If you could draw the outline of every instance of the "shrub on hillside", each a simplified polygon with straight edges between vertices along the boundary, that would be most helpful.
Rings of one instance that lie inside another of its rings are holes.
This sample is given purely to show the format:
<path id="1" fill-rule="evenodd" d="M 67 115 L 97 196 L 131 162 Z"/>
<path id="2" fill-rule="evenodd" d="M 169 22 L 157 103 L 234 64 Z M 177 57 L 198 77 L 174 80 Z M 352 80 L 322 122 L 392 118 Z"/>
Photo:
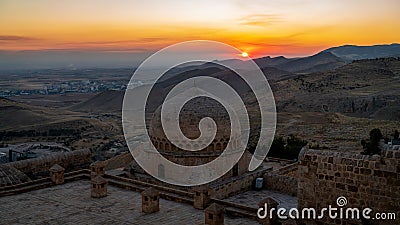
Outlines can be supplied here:
<path id="1" fill-rule="evenodd" d="M 268 154 L 269 157 L 284 158 L 282 159 L 297 160 L 298 156 L 302 148 L 306 145 L 307 145 L 307 141 L 301 139 L 293 135 L 290 135 L 289 137 L 285 139 L 284 137 L 276 137 L 273 142 L 271 146 L 270 150 Z"/>
<path id="2" fill-rule="evenodd" d="M 382 132 L 377 128 L 370 130 L 370 136 L 369 140 L 361 140 L 361 145 L 363 146 L 363 150 L 362 154 L 369 155 L 380 154 L 381 150 L 379 146 L 379 143 L 380 141 L 383 137 Z"/>

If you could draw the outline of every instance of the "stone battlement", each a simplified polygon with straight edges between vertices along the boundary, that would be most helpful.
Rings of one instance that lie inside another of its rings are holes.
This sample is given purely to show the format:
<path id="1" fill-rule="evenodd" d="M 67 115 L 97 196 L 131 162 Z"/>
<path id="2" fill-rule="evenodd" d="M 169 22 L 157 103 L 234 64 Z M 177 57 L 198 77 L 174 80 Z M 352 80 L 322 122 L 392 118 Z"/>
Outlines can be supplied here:
<path id="1" fill-rule="evenodd" d="M 400 212 L 400 150 L 390 149 L 383 151 L 381 155 L 363 155 L 356 153 L 325 151 L 317 150 L 303 149 L 299 156 L 298 183 L 298 197 L 299 209 L 307 207 L 313 207 L 318 210 L 329 205 L 336 206 L 336 201 L 338 197 L 343 196 L 347 198 L 348 203 L 345 207 L 371 208 L 377 212 Z M 325 220 L 324 224 L 335 224 L 336 221 Z M 352 223 L 361 224 L 361 221 L 351 221 Z M 379 224 L 384 224 L 385 220 Z M 392 221 L 387 221 L 389 225 Z"/>
<path id="2" fill-rule="evenodd" d="M 76 150 L 71 152 L 55 153 L 45 157 L 36 158 L 18 161 L 5 164 L 12 167 L 13 167 L 26 174 L 31 175 L 46 173 L 48 173 L 48 171 L 54 164 L 58 164 L 65 168 L 68 171 L 85 168 L 91 163 L 91 152 L 88 148 L 83 150 Z"/>

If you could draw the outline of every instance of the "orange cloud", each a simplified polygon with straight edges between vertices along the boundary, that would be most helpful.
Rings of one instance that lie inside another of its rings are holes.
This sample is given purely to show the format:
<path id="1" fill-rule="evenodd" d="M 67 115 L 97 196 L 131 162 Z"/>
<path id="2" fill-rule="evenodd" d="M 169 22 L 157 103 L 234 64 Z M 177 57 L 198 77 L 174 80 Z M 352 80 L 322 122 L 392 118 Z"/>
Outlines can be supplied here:
<path id="1" fill-rule="evenodd" d="M 36 38 L 29 37 L 23 36 L 7 35 L 0 35 L 0 41 L 14 42 L 17 41 L 26 41 L 39 40 Z"/>
<path id="2" fill-rule="evenodd" d="M 253 15 L 249 15 L 240 19 L 239 20 L 240 24 L 244 25 L 255 26 L 259 26 L 263 27 L 265 26 L 269 26 L 278 22 L 281 21 L 281 17 L 277 15 L 273 14 L 251 14 Z"/>

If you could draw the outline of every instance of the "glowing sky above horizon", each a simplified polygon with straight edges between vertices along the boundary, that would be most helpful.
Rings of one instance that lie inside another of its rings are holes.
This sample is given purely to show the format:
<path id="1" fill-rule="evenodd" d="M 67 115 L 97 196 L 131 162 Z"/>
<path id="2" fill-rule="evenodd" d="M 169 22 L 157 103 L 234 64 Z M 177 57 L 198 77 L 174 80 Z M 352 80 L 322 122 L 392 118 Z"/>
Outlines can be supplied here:
<path id="1" fill-rule="evenodd" d="M 194 1 L 122 0 L 111 1 L 103 0 L 92 1 L 64 0 L 53 1 L 47 0 L 24 1 L 16 0 L 0 0 L 0 50 L 18 51 L 23 50 L 66 50 L 128 52 L 153 52 L 167 45 L 187 40 L 202 39 L 221 41 L 232 45 L 247 53 L 252 57 L 266 55 L 302 56 L 312 54 L 329 47 L 347 44 L 365 45 L 399 43 L 400 1 L 394 0 L 255 0 L 208 0 Z"/>

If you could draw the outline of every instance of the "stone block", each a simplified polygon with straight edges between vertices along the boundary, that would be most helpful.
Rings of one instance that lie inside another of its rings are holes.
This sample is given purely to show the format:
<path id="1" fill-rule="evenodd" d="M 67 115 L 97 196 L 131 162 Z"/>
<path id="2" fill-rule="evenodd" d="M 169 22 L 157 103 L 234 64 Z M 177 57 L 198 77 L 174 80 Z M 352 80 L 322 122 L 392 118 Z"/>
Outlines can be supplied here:
<path id="1" fill-rule="evenodd" d="M 205 224 L 210 225 L 224 225 L 224 214 L 225 210 L 224 207 L 215 203 L 212 203 L 205 211 Z"/>
<path id="2" fill-rule="evenodd" d="M 147 213 L 151 213 L 158 212 L 159 210 L 159 199 L 160 201 L 159 191 L 151 187 L 142 192 L 142 212 Z"/>

